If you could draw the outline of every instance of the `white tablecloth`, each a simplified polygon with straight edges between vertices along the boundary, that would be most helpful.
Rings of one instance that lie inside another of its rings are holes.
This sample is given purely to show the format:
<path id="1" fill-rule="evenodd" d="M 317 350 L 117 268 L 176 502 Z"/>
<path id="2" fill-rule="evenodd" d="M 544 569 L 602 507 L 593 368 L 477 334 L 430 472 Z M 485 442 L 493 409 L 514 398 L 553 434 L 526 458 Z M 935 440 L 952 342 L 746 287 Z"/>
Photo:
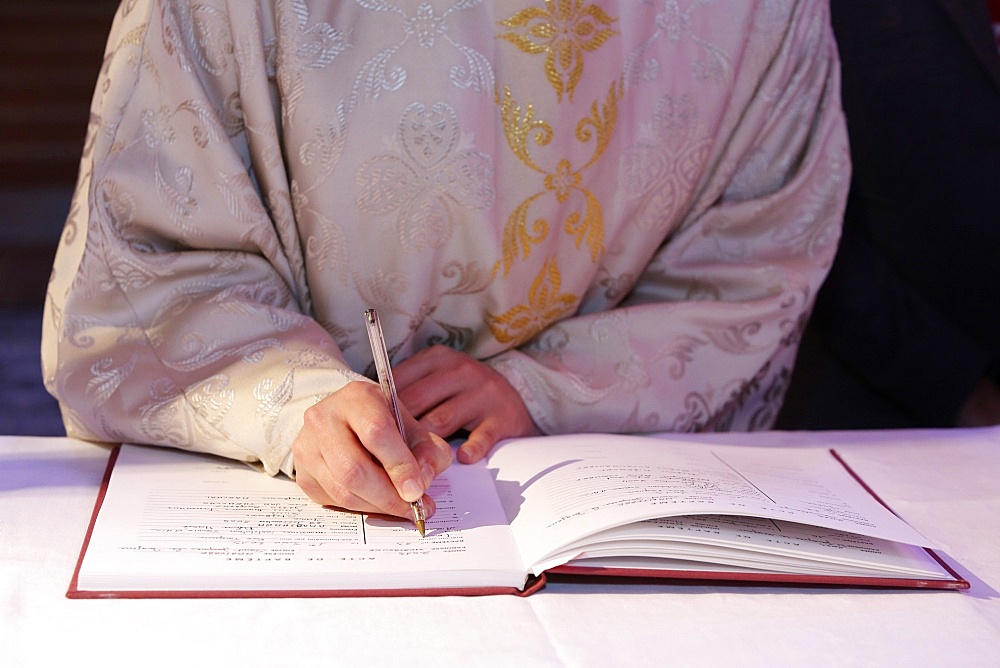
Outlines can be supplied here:
<path id="1" fill-rule="evenodd" d="M 114 666 L 503 665 L 507 666 L 710 665 L 809 665 L 1000 666 L 1000 428 L 982 430 L 826 433 L 772 433 L 691 437 L 720 442 L 835 448 L 896 512 L 939 545 L 942 553 L 973 583 L 967 592 L 820 589 L 816 588 L 552 583 L 531 597 L 182 600 L 71 600 L 64 598 L 110 449 L 61 438 L 0 437 L 0 666 L 53 666 L 62 663 Z"/>

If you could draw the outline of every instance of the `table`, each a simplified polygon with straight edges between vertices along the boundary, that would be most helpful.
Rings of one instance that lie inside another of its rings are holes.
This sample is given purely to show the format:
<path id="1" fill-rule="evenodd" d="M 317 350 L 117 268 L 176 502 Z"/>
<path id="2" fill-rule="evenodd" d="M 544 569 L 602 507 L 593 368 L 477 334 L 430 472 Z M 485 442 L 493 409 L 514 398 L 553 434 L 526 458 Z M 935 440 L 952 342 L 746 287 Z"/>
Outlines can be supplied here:
<path id="1" fill-rule="evenodd" d="M 449 665 L 570 666 L 651 665 L 829 665 L 1000 666 L 1000 428 L 970 430 L 843 432 L 774 432 L 689 436 L 703 441 L 791 447 L 834 447 L 892 508 L 932 541 L 973 585 L 969 591 L 912 591 L 740 586 L 551 583 L 534 596 L 318 599 L 68 600 L 65 594 L 111 448 L 64 438 L 0 436 L 0 666 L 51 666 L 64 662 L 118 666 Z"/>

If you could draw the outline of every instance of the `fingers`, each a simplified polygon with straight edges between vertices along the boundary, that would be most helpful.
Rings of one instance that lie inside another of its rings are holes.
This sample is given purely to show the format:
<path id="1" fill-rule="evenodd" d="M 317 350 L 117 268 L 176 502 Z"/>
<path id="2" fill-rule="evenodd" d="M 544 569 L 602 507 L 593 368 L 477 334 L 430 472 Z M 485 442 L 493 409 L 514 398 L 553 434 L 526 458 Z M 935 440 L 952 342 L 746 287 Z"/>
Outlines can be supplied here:
<path id="1" fill-rule="evenodd" d="M 419 465 L 425 489 L 429 487 L 434 478 L 450 466 L 453 458 L 452 448 L 446 441 L 435 433 L 431 433 L 407 413 L 404 420 L 408 425 L 408 441 L 410 445 L 410 452 Z"/>
<path id="2" fill-rule="evenodd" d="M 484 421 L 477 427 L 470 431 L 468 437 L 457 450 L 456 456 L 459 462 L 465 464 L 470 464 L 478 461 L 487 455 L 496 443 L 507 436 L 502 435 L 491 425 L 490 421 Z"/>
<path id="3" fill-rule="evenodd" d="M 362 511 L 404 515 L 409 507 L 400 496 L 392 480 L 365 445 L 366 440 L 373 449 L 384 451 L 393 445 L 381 443 L 387 439 L 378 411 L 346 393 L 336 405 L 320 403 L 306 411 L 303 428 L 293 445 L 297 482 L 310 497 L 319 503 Z M 340 409 L 349 403 L 356 408 L 354 423 L 342 418 Z M 396 467 L 401 487 L 406 483 L 401 478 L 409 474 L 404 467 Z M 414 464 L 413 470 L 419 476 L 419 471 Z"/>
<path id="4" fill-rule="evenodd" d="M 433 513 L 434 503 L 424 494 L 434 477 L 450 465 L 452 450 L 441 438 L 430 435 L 414 418 L 404 411 L 404 421 L 412 451 L 400 435 L 380 388 L 372 383 L 353 382 L 306 411 L 303 427 L 292 448 L 296 464 L 296 478 L 303 490 L 318 503 L 367 512 L 374 512 L 406 517 L 410 515 L 409 502 L 423 498 L 428 514 Z"/>
<path id="5" fill-rule="evenodd" d="M 421 350 L 397 365 L 394 372 L 395 382 L 401 400 L 413 415 L 422 416 L 461 389 L 458 381 L 461 379 L 463 368 L 472 359 L 447 347 L 438 345 Z M 445 436 L 453 432 L 435 432 Z"/>
<path id="6" fill-rule="evenodd" d="M 434 478 L 451 464 L 451 447 L 439 436 L 466 430 L 470 433 L 458 451 L 458 460 L 467 464 L 480 460 L 503 438 L 540 434 L 519 394 L 502 375 L 477 359 L 442 346 L 437 346 L 419 352 L 397 366 L 394 376 L 399 393 L 406 439 L 402 438 L 380 388 L 372 382 L 352 382 L 306 411 L 303 427 L 293 446 L 298 484 L 317 502 L 362 511 L 409 517 L 409 502 L 423 498 L 429 514 L 433 512 L 433 502 L 425 493 Z"/>
<path id="7" fill-rule="evenodd" d="M 400 364 L 396 373 L 396 381 L 401 401 L 413 415 L 418 416 L 422 425 L 433 432 L 447 437 L 463 429 L 471 431 L 482 419 L 485 414 L 482 402 L 497 399 L 504 388 L 500 384 L 506 385 L 506 380 L 487 366 L 469 356 L 443 346 L 434 346 L 417 353 Z"/>
<path id="8" fill-rule="evenodd" d="M 409 503 L 404 503 L 397 507 L 394 499 L 390 499 L 391 508 L 377 503 L 371 503 L 366 499 L 351 492 L 348 488 L 340 486 L 335 480 L 329 481 L 327 485 L 322 484 L 314 478 L 308 472 L 299 470 L 296 474 L 296 481 L 312 500 L 321 505 L 330 506 L 366 513 L 396 516 L 410 519 L 412 515 Z M 436 505 L 433 498 L 425 494 L 422 498 L 425 511 L 425 517 L 431 517 L 436 511 Z M 332 488 L 341 490 L 331 495 L 328 490 Z"/>
<path id="9" fill-rule="evenodd" d="M 396 381 L 401 400 L 429 431 L 447 436 L 466 429 L 470 434 L 457 453 L 460 463 L 471 463 L 482 459 L 500 439 L 509 437 L 535 435 L 540 433 L 518 393 L 503 376 L 485 364 L 469 356 L 442 346 L 437 346 L 421 351 L 397 366 Z"/>

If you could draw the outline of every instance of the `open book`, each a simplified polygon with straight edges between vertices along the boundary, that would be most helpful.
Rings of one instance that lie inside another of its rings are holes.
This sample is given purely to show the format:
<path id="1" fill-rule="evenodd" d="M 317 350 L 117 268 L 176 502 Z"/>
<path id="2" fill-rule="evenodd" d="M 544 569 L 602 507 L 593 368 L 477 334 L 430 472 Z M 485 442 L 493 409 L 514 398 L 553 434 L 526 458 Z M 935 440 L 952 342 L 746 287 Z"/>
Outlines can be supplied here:
<path id="1" fill-rule="evenodd" d="M 123 445 L 112 456 L 68 597 L 148 597 L 397 595 L 466 594 L 534 591 L 552 573 L 743 581 L 965 589 L 969 585 L 928 548 L 930 542 L 882 505 L 831 450 L 725 446 L 635 436 L 571 435 L 510 440 L 500 444 L 486 461 L 473 465 L 454 464 L 429 490 L 438 505 L 422 539 L 409 521 L 340 511 L 313 504 L 291 479 L 268 477 L 244 465 L 219 458 L 158 448 Z"/>

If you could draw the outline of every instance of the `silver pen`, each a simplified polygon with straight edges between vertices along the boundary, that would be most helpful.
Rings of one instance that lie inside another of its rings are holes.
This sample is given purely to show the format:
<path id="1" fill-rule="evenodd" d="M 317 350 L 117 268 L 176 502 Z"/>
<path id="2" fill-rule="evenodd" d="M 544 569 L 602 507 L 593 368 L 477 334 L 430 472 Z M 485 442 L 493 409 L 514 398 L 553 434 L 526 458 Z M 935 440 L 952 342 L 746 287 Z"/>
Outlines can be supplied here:
<path id="1" fill-rule="evenodd" d="M 399 408 L 399 403 L 391 369 L 390 362 L 380 323 L 375 309 L 366 309 L 365 314 L 365 320 L 379 382 L 395 420 L 400 435 L 406 440 L 406 434 Z M 410 503 L 415 523 L 422 538 L 425 536 L 425 513 L 422 498 Z"/>

